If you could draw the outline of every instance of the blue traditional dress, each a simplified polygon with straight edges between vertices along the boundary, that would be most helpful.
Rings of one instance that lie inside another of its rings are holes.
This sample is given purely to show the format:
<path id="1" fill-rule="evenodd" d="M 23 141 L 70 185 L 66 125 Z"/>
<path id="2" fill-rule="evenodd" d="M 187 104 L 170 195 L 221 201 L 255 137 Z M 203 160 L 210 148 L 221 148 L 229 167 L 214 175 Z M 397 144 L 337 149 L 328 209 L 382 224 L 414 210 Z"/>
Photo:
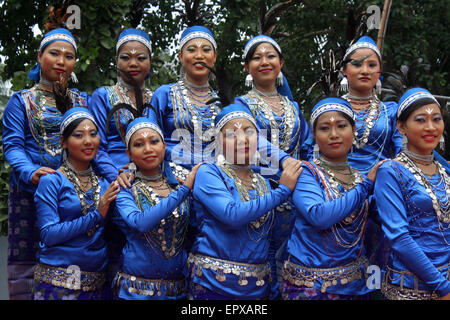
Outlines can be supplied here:
<path id="1" fill-rule="evenodd" d="M 283 79 L 282 84 L 277 85 L 277 91 L 281 99 L 282 113 L 280 114 L 275 113 L 262 97 L 257 90 L 251 90 L 244 95 L 236 98 L 235 103 L 247 106 L 251 111 L 261 132 L 262 136 L 266 137 L 272 145 L 277 147 L 290 156 L 296 159 L 306 159 L 308 151 L 304 144 L 308 137 L 309 133 L 309 127 L 299 107 L 298 103 L 294 101 L 287 80 L 280 71 L 279 77 Z M 276 221 L 279 228 L 273 232 L 277 234 L 275 238 L 277 248 L 284 248 L 285 241 L 290 233 L 294 222 L 295 211 L 291 199 L 277 207 Z M 247 60 L 248 52 L 254 47 L 264 43 L 270 43 L 281 53 L 281 49 L 277 42 L 270 37 L 263 35 L 259 35 L 249 40 L 246 45 L 244 51 L 244 59 Z M 266 173 L 263 165 L 262 168 L 254 168 L 264 176 L 278 181 L 281 175 L 281 169 L 274 173 L 270 171 Z M 283 249 L 278 253 L 280 262 L 285 260 Z"/>
<path id="2" fill-rule="evenodd" d="M 106 280 L 103 271 L 107 263 L 107 246 L 103 236 L 104 220 L 97 208 L 100 198 L 109 186 L 107 181 L 98 177 L 91 167 L 89 174 L 92 186 L 89 190 L 83 191 L 73 168 L 67 159 L 56 173 L 42 176 L 34 197 L 36 205 L 37 223 L 40 236 L 39 247 L 37 257 L 38 263 L 34 271 L 35 284 L 33 288 L 33 300 L 60 300 L 68 299 L 83 300 L 102 299 L 105 293 L 103 286 Z M 85 108 L 72 108 L 64 114 L 61 124 L 61 133 L 73 121 L 77 119 L 85 119 L 94 120 Z"/>
<path id="3" fill-rule="evenodd" d="M 175 177 L 185 180 L 188 170 L 172 163 L 164 162 L 162 175 L 159 179 L 169 186 L 170 192 L 166 198 L 160 197 L 147 183 L 144 177 L 137 172 L 133 185 L 130 189 L 121 190 L 117 196 L 114 217 L 114 221 L 120 228 L 126 236 L 126 243 L 122 251 L 119 268 L 113 283 L 116 289 L 116 295 L 118 299 L 142 300 L 181 299 L 185 297 L 187 290 L 185 274 L 187 255 L 184 242 L 189 221 L 190 203 L 190 189 L 184 185 L 180 185 Z M 157 125 L 146 118 L 136 118 L 127 128 L 126 142 L 127 146 L 132 136 L 138 129 L 147 128 L 155 130 L 162 136 L 162 132 Z"/>
<path id="4" fill-rule="evenodd" d="M 359 171 L 363 174 L 367 174 L 378 162 L 388 158 L 392 158 L 401 151 L 402 143 L 402 138 L 396 127 L 396 115 L 398 106 L 396 102 L 382 102 L 374 92 L 368 109 L 359 112 L 355 112 L 355 119 L 356 129 L 355 142 L 352 150 L 348 156 L 348 161 L 351 167 Z M 378 216 L 374 215 L 369 218 L 367 229 L 367 236 L 365 239 L 365 244 L 367 252 L 367 256 L 372 264 L 377 264 L 381 269 L 385 267 L 389 253 L 389 249 L 380 227 Z M 363 48 L 367 48 L 373 50 L 378 57 L 381 64 L 381 54 L 375 42 L 369 36 L 363 36 L 351 46 L 347 49 L 344 60 L 351 56 L 354 51 Z M 313 145 L 310 141 L 309 161 L 313 159 Z M 349 94 L 344 94 L 343 98 L 349 101 Z"/>
<path id="5" fill-rule="evenodd" d="M 126 126 L 134 117 L 130 111 L 125 108 L 122 108 L 113 113 L 112 117 L 108 119 L 111 110 L 118 104 L 126 104 L 136 109 L 138 108 L 129 97 L 128 91 L 135 90 L 124 81 L 120 75 L 118 75 L 118 82 L 113 86 L 106 86 L 96 89 L 93 93 L 89 103 L 89 109 L 99 127 L 100 145 L 97 157 L 101 162 L 99 164 L 103 171 L 107 173 L 107 177 L 109 181 L 115 180 L 121 168 L 131 162 L 126 153 L 125 141 Z M 110 256 L 107 274 L 110 282 L 115 275 L 118 267 L 118 261 L 122 248 L 125 243 L 125 236 L 121 233 L 116 224 L 112 224 L 108 223 L 105 234 L 110 251 Z M 121 46 L 129 41 L 137 41 L 144 45 L 152 53 L 151 41 L 147 33 L 141 30 L 129 28 L 122 31 L 119 36 L 116 46 L 116 55 L 118 55 Z M 141 88 L 143 96 L 143 104 L 149 104 L 153 93 L 150 89 L 145 88 Z"/>
<path id="6" fill-rule="evenodd" d="M 99 151 L 98 158 L 102 159 L 102 165 L 112 178 L 117 177 L 118 170 L 130 162 L 126 152 L 124 141 L 125 136 L 126 124 L 134 118 L 131 112 L 123 108 L 114 113 L 108 123 L 108 116 L 113 107 L 120 103 L 124 103 L 136 108 L 127 93 L 128 90 L 133 90 L 133 88 L 126 84 L 120 76 L 118 76 L 118 82 L 113 86 L 107 86 L 96 89 L 93 93 L 89 103 L 89 108 L 99 126 L 99 133 L 101 142 Z M 116 55 L 121 45 L 129 41 L 138 41 L 145 45 L 151 53 L 151 43 L 150 39 L 146 33 L 142 31 L 134 29 L 126 29 L 120 35 L 116 47 Z M 153 93 L 150 89 L 142 88 L 143 96 L 143 103 L 147 105 L 150 101 Z"/>
<path id="7" fill-rule="evenodd" d="M 378 170 L 375 186 L 375 196 L 383 228 L 392 250 L 390 254 L 386 273 L 382 285 L 382 292 L 386 298 L 396 300 L 408 300 L 437 299 L 450 293 L 450 270 L 449 266 L 450 256 L 450 171 L 447 162 L 441 158 L 435 159 L 434 164 L 438 167 L 438 172 L 430 177 L 424 174 L 414 162 L 407 149 L 393 160 L 383 164 Z M 425 98 L 433 100 L 438 103 L 426 89 L 416 88 L 407 91 L 399 101 L 399 115 L 413 103 Z"/>
<path id="8" fill-rule="evenodd" d="M 275 298 L 278 294 L 278 284 L 276 279 L 275 250 L 272 239 L 272 231 L 276 229 L 274 208 L 286 201 L 291 192 L 287 186 L 280 184 L 277 188 L 272 190 L 269 182 L 258 173 L 252 172 L 252 189 L 247 190 L 242 185 L 231 166 L 226 162 L 219 162 L 215 164 L 205 164 L 198 169 L 194 186 L 194 202 L 193 209 L 196 213 L 198 231 L 195 238 L 188 261 L 191 283 L 189 288 L 190 296 L 195 299 L 254 299 Z M 256 123 L 246 107 L 239 105 L 231 105 L 224 108 L 216 119 L 218 129 L 231 119 L 244 117 L 254 123 Z"/>
<path id="9" fill-rule="evenodd" d="M 369 262 L 365 255 L 363 241 L 369 210 L 368 198 L 374 183 L 349 166 L 353 179 L 353 183 L 351 187 L 346 188 L 334 178 L 334 174 L 328 170 L 322 157 L 310 162 L 303 162 L 304 170 L 299 178 L 292 197 L 297 213 L 293 230 L 287 244 L 288 258 L 284 263 L 283 272 L 282 299 L 357 299 L 371 291 L 366 285 L 367 276 L 366 272 Z M 311 119 L 313 125 L 315 120 L 322 114 L 329 111 L 337 111 L 344 112 L 354 118 L 350 105 L 344 100 L 337 98 L 329 98 L 321 101 L 314 107 Z"/>
<path id="10" fill-rule="evenodd" d="M 386 298 L 397 300 L 435 299 L 450 293 L 449 263 L 450 259 L 450 232 L 448 214 L 446 218 L 438 215 L 433 207 L 433 202 L 426 187 L 428 185 L 439 200 L 449 205 L 449 198 L 448 189 L 450 185 L 449 173 L 436 174 L 431 177 L 424 176 L 425 181 L 419 182 L 416 176 L 402 164 L 393 160 L 382 165 L 378 170 L 375 188 L 375 195 L 378 205 L 378 209 L 382 222 L 382 227 L 391 246 L 391 252 L 388 263 L 387 270 L 382 286 L 382 291 Z"/>
<path id="11" fill-rule="evenodd" d="M 177 163 L 190 170 L 195 165 L 201 162 L 214 163 L 215 159 L 214 126 L 214 120 L 220 111 L 220 102 L 208 104 L 201 102 L 203 97 L 197 96 L 193 92 L 190 96 L 187 91 L 192 91 L 182 68 L 180 80 L 175 83 L 163 85 L 155 91 L 150 104 L 156 109 L 156 116 L 159 124 L 164 134 L 164 139 L 167 145 L 166 160 Z M 201 26 L 194 26 L 188 28 L 182 33 L 179 46 L 181 50 L 189 40 L 200 38 L 208 40 L 216 50 L 217 46 L 210 30 Z M 266 139 L 261 138 L 258 142 L 258 149 L 268 159 L 278 167 L 289 155 L 271 146 Z M 206 84 L 207 94 L 212 99 L 218 98 L 217 93 Z"/>
<path id="12" fill-rule="evenodd" d="M 166 162 L 165 178 L 172 190 L 168 198 L 162 198 L 154 193 L 144 180 L 137 178 L 130 189 L 120 191 L 116 200 L 116 209 L 114 221 L 121 229 L 126 236 L 127 240 L 122 252 L 121 262 L 114 283 L 117 289 L 117 297 L 121 299 L 145 300 L 176 299 L 185 298 L 187 290 L 185 272 L 187 257 L 187 253 L 184 247 L 184 240 L 189 221 L 190 201 L 190 189 L 184 185 L 180 185 L 174 176 L 186 175 L 185 169 Z"/>
<path id="13" fill-rule="evenodd" d="M 33 273 L 32 269 L 36 262 L 36 254 L 39 237 L 36 227 L 36 210 L 33 199 L 37 186 L 31 182 L 32 176 L 37 169 L 44 166 L 56 169 L 60 166 L 62 158 L 62 151 L 59 138 L 59 128 L 62 116 L 55 106 L 53 93 L 41 90 L 37 85 L 31 89 L 20 90 L 11 97 L 6 106 L 3 115 L 3 132 L 2 136 L 3 150 L 6 159 L 12 168 L 8 201 L 8 279 L 10 299 L 30 299 Z M 55 29 L 44 36 L 40 46 L 41 52 L 48 45 L 54 41 L 66 41 L 72 44 L 76 50 L 75 40 L 67 29 Z M 74 106 L 87 106 L 89 97 L 86 93 L 70 88 L 70 94 Z M 36 82 L 40 82 L 40 65 L 38 64 L 30 71 L 29 78 Z"/>

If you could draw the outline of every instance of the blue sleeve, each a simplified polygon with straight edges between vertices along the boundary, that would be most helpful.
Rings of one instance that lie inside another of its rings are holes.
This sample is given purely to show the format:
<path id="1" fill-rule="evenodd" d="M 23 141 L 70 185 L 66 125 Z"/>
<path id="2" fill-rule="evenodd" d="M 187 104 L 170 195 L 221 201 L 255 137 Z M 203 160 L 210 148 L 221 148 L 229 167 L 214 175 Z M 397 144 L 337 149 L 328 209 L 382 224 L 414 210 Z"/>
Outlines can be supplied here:
<path id="1" fill-rule="evenodd" d="M 156 117 L 158 124 L 165 135 L 167 130 L 164 126 L 165 123 L 164 118 L 165 109 L 168 105 L 168 100 L 170 89 L 170 85 L 164 85 L 155 90 L 155 91 L 150 102 L 150 103 L 155 109 Z"/>
<path id="2" fill-rule="evenodd" d="M 397 177 L 392 167 L 393 161 L 389 161 L 378 168 L 375 186 L 375 195 L 380 218 L 382 222 L 382 228 L 391 245 L 392 249 L 406 267 L 428 285 L 443 296 L 450 292 L 450 282 L 440 273 L 414 240 L 409 233 L 409 226 L 407 216 L 407 210 Z"/>
<path id="3" fill-rule="evenodd" d="M 301 109 L 298 109 L 300 121 L 301 130 L 299 152 L 299 156 L 301 160 L 305 160 L 308 161 L 309 146 L 307 143 L 308 139 L 309 141 L 310 129 L 306 120 L 300 110 Z"/>
<path id="4" fill-rule="evenodd" d="M 198 201 L 204 205 L 208 212 L 222 223 L 234 229 L 238 229 L 252 221 L 256 220 L 277 206 L 286 201 L 292 191 L 287 186 L 280 184 L 279 187 L 262 196 L 250 201 L 242 202 L 240 198 L 235 199 L 230 191 L 236 187 L 229 182 L 227 187 L 226 183 L 218 172 L 219 169 L 214 169 L 213 165 L 201 165 L 197 172 L 193 191 L 194 201 Z"/>
<path id="5" fill-rule="evenodd" d="M 61 177 L 56 174 L 41 177 L 34 199 L 36 205 L 37 219 L 37 223 L 40 233 L 40 241 L 44 243 L 48 247 L 57 245 L 68 241 L 86 232 L 99 224 L 103 224 L 103 219 L 97 208 L 83 216 L 80 211 L 80 217 L 71 220 L 65 221 L 60 220 L 58 204 L 62 185 Z M 73 200 L 79 201 L 77 198 Z"/>
<path id="6" fill-rule="evenodd" d="M 125 190 L 120 191 L 116 199 L 116 209 L 122 218 L 128 226 L 140 232 L 146 232 L 152 229 L 163 219 L 171 214 L 180 203 L 184 201 L 190 193 L 190 189 L 183 184 L 177 191 L 170 193 L 167 198 L 162 198 L 158 204 L 150 207 L 146 206 L 142 212 L 137 205 L 133 196 L 129 191 Z"/>
<path id="7" fill-rule="evenodd" d="M 315 175 L 310 168 L 304 165 L 304 169 L 298 180 L 292 196 L 293 201 L 298 212 L 314 227 L 320 230 L 327 229 L 351 214 L 357 209 L 362 206 L 373 186 L 373 182 L 366 178 L 363 182 L 359 183 L 356 187 L 347 191 L 340 197 L 326 203 L 323 188 L 316 179 Z"/>
<path id="8" fill-rule="evenodd" d="M 384 102 L 388 111 L 390 115 L 391 131 L 392 132 L 390 144 L 392 153 L 393 153 L 394 157 L 399 153 L 402 151 L 402 136 L 398 130 L 397 125 L 397 116 L 398 104 L 395 102 L 392 101 L 388 102 Z"/>
<path id="9" fill-rule="evenodd" d="M 3 115 L 3 131 L 2 135 L 3 151 L 7 161 L 18 175 L 18 178 L 26 184 L 32 184 L 31 179 L 34 173 L 41 166 L 38 164 L 34 164 L 25 151 L 25 133 L 28 121 L 24 103 L 19 92 L 14 94 L 9 100 L 5 108 Z"/>
<path id="10" fill-rule="evenodd" d="M 89 100 L 89 109 L 93 116 L 98 126 L 98 132 L 100 139 L 100 144 L 97 156 L 94 160 L 95 165 L 98 167 L 100 174 L 106 178 L 110 182 L 116 179 L 118 174 L 118 171 L 107 151 L 108 141 L 108 137 L 107 133 L 108 125 L 107 117 L 111 108 L 107 93 L 104 88 L 100 88 L 95 90 L 92 96 Z"/>

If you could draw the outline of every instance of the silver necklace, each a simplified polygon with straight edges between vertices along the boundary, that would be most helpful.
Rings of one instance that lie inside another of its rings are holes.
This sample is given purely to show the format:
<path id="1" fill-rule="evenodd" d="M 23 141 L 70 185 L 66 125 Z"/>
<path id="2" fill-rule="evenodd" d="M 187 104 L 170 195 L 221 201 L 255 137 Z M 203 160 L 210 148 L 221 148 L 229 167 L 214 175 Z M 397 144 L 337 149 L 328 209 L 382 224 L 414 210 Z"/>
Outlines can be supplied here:
<path id="1" fill-rule="evenodd" d="M 137 179 L 138 178 L 141 179 L 145 181 L 158 181 L 162 179 L 163 177 L 162 173 L 156 174 L 158 175 L 148 176 L 144 175 L 142 172 L 138 171 L 137 171 L 135 175 Z"/>
<path id="2" fill-rule="evenodd" d="M 434 159 L 434 154 L 432 153 L 429 155 L 421 155 L 413 152 L 407 149 L 402 151 L 409 157 L 417 160 L 431 163 Z"/>
<path id="3" fill-rule="evenodd" d="M 445 170 L 439 162 L 435 160 L 433 160 L 438 170 L 439 175 L 443 181 L 445 190 L 446 197 L 444 201 L 440 201 L 437 196 L 434 190 L 433 186 L 429 180 L 422 171 L 410 157 L 405 152 L 401 152 L 396 159 L 405 164 L 404 165 L 414 176 L 420 185 L 422 185 L 426 190 L 432 201 L 432 204 L 437 216 L 438 220 L 445 223 L 450 223 L 450 178 L 447 174 Z"/>
<path id="4" fill-rule="evenodd" d="M 253 87 L 251 91 L 252 91 L 256 94 L 260 96 L 269 97 L 275 97 L 279 95 L 278 91 L 275 89 L 272 91 L 268 92 L 264 92 L 259 90 L 254 87 Z"/>

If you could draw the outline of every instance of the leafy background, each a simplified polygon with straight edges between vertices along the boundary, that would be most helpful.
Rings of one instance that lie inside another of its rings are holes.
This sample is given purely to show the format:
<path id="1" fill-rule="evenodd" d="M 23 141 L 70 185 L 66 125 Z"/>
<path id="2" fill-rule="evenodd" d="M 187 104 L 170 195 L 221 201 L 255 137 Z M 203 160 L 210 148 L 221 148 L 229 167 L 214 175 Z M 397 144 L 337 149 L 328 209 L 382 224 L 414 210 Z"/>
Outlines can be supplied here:
<path id="1" fill-rule="evenodd" d="M 79 47 L 75 72 L 79 80 L 78 88 L 89 93 L 101 86 L 114 84 L 116 80 L 115 59 L 115 45 L 117 37 L 123 28 L 136 26 L 147 31 L 152 39 L 152 74 L 149 86 L 154 90 L 162 84 L 176 81 L 179 68 L 176 44 L 181 31 L 189 25 L 198 24 L 208 26 L 213 32 L 219 47 L 216 66 L 227 70 L 238 94 L 245 92 L 244 81 L 246 74 L 242 65 L 242 50 L 248 39 L 262 32 L 269 34 L 276 39 L 282 48 L 286 68 L 285 72 L 294 95 L 308 120 L 313 103 L 319 92 L 319 88 L 314 89 L 309 96 L 306 92 L 321 75 L 320 56 L 331 49 L 340 54 L 352 38 L 350 30 L 354 29 L 359 16 L 371 5 L 376 5 L 383 9 L 384 1 L 344 0 L 265 1 L 261 0 L 178 0 L 156 1 L 126 0 L 70 1 L 81 8 L 81 30 L 72 30 L 77 39 Z M 388 22 L 383 54 L 383 71 L 396 71 L 403 65 L 411 65 L 418 57 L 422 58 L 422 62 L 410 76 L 411 84 L 424 87 L 438 95 L 449 95 L 450 49 L 450 0 L 431 1 L 407 0 L 395 0 L 392 5 Z M 49 6 L 62 7 L 63 1 L 5 0 L 0 3 L 0 79 L 10 79 L 15 91 L 32 85 L 26 76 L 35 63 L 37 51 L 42 34 L 35 36 L 33 32 L 37 27 L 43 34 Z M 9 167 L 0 153 L 0 220 L 5 220 Z M 447 143 L 445 157 L 449 159 L 450 141 L 448 130 L 445 134 Z M 376 40 L 378 29 L 367 32 Z M 8 97 L 1 97 L 0 106 L 5 106 Z M 4 235 L 6 231 L 4 222 L 0 230 Z M 450 123 L 447 115 L 445 120 L 448 128 Z"/>

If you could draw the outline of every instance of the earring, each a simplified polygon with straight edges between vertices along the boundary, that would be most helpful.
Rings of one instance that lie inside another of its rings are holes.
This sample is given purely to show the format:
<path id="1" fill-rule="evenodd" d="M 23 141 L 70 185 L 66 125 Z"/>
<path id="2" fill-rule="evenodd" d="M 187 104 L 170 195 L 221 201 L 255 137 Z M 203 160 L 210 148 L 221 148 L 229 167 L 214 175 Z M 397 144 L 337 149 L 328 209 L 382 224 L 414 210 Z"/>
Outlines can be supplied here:
<path id="1" fill-rule="evenodd" d="M 283 75 L 281 71 L 280 72 L 277 77 L 276 80 L 276 85 L 277 87 L 282 86 L 283 86 L 284 82 L 283 79 Z"/>
<path id="2" fill-rule="evenodd" d="M 63 162 L 66 162 L 68 157 L 67 154 L 67 153 L 66 149 L 63 149 L 62 154 Z"/>
<path id="3" fill-rule="evenodd" d="M 78 83 L 78 80 L 76 75 L 73 71 L 71 74 L 71 81 L 75 83 Z"/>
<path id="4" fill-rule="evenodd" d="M 445 139 L 443 133 L 439 141 L 439 146 L 442 151 L 445 151 Z"/>
<path id="5" fill-rule="evenodd" d="M 318 159 L 320 154 L 320 150 L 318 144 L 316 143 L 313 148 L 313 158 L 314 160 Z"/>
<path id="6" fill-rule="evenodd" d="M 260 158 L 260 154 L 259 151 L 256 151 L 253 156 L 251 160 L 250 159 L 250 163 L 254 165 L 258 165 L 259 163 Z"/>
<path id="7" fill-rule="evenodd" d="M 382 85 L 380 79 L 378 79 L 375 87 L 376 94 L 379 95 L 381 94 Z"/>
<path id="8" fill-rule="evenodd" d="M 344 93 L 348 92 L 349 88 L 348 84 L 348 80 L 346 76 L 344 76 L 341 81 L 339 87 L 339 91 L 342 92 L 346 92 Z"/>
<path id="9" fill-rule="evenodd" d="M 134 162 L 130 162 L 128 166 L 129 172 L 134 175 L 135 171 L 136 173 L 137 168 Z"/>
<path id="10" fill-rule="evenodd" d="M 248 87 L 253 87 L 253 78 L 251 74 L 248 74 L 245 79 L 245 86 Z"/>
<path id="11" fill-rule="evenodd" d="M 402 139 L 402 150 L 406 150 L 407 148 L 407 144 L 408 140 L 406 135 L 403 134 Z"/>

